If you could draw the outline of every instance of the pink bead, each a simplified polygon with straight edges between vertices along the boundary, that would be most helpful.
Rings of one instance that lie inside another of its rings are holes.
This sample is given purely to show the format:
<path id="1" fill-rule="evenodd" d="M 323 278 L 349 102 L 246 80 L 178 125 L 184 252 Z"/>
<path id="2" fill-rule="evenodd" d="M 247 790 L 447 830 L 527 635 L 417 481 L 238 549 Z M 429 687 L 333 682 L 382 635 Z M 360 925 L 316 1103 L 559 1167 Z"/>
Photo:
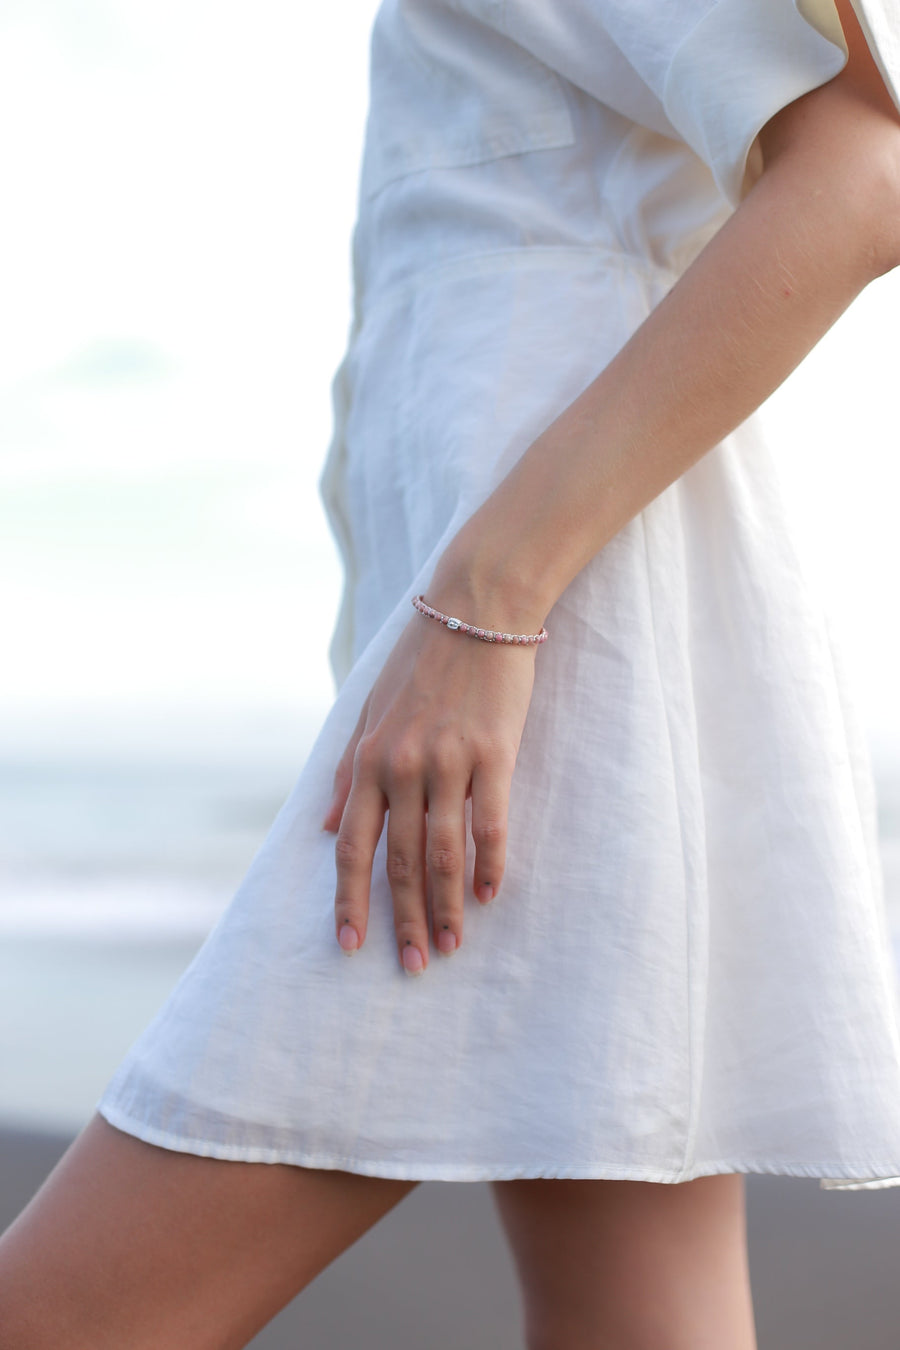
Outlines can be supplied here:
<path id="1" fill-rule="evenodd" d="M 540 644 L 547 640 L 548 633 L 542 628 L 539 634 L 512 634 L 494 630 L 479 628 L 460 621 L 456 621 L 456 630 L 490 642 L 502 642 L 520 645 Z M 451 616 L 443 614 L 425 602 L 423 595 L 412 597 L 412 604 L 422 613 L 448 626 Z"/>

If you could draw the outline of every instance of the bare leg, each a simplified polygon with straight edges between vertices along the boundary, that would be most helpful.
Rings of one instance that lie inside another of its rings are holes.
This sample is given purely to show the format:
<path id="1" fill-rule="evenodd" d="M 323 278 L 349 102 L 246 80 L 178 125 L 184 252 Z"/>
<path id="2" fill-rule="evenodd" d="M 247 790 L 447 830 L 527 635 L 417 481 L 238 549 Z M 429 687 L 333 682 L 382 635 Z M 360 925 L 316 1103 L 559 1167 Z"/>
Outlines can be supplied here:
<path id="1" fill-rule="evenodd" d="M 724 1174 L 677 1184 L 602 1180 L 525 1180 L 492 1183 L 494 1196 L 517 1266 L 524 1297 L 528 1350 L 757 1350 L 747 1258 L 744 1180 L 742 1174 Z"/>
<path id="2" fill-rule="evenodd" d="M 319 1272 L 385 1214 L 418 1183 L 278 1164 L 231 1162 L 160 1148 L 120 1131 L 95 1114 L 30 1203 L 0 1241 L 0 1302 L 5 1350 L 169 1350 L 238 1350 Z"/>

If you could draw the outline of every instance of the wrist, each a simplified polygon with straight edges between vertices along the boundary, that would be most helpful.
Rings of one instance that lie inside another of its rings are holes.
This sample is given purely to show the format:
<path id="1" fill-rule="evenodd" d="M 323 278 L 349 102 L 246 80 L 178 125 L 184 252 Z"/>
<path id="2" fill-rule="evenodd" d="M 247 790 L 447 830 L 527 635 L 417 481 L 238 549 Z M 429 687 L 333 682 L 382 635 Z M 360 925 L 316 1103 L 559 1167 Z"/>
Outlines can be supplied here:
<path id="1" fill-rule="evenodd" d="M 512 633 L 538 633 L 543 625 L 553 603 L 516 564 L 515 554 L 486 547 L 464 527 L 441 556 L 424 591 L 425 600 L 431 606 L 474 626 Z"/>

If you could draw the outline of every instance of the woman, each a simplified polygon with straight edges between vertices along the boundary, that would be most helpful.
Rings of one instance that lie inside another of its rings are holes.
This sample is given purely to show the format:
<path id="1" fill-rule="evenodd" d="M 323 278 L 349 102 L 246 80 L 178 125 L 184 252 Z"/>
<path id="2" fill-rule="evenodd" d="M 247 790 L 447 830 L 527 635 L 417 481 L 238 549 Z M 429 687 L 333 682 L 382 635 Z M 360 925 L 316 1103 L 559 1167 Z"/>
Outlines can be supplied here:
<path id="1" fill-rule="evenodd" d="M 356 311 L 348 351 L 334 384 L 336 423 L 321 490 L 345 560 L 347 585 L 330 652 L 340 690 L 302 774 L 234 900 L 171 996 L 118 1069 L 89 1124 L 0 1245 L 0 1293 L 8 1347 L 238 1347 L 421 1179 L 490 1180 L 522 1278 L 528 1347 L 756 1345 L 745 1249 L 743 1172 L 805 1175 L 852 1189 L 900 1183 L 900 1017 L 886 929 L 866 747 L 827 632 L 792 547 L 771 453 L 751 417 L 867 284 L 900 263 L 900 17 L 891 0 L 694 0 L 679 6 L 624 0 L 384 0 L 372 33 L 372 96 L 354 247 Z M 446 619 L 528 639 L 485 642 Z"/>

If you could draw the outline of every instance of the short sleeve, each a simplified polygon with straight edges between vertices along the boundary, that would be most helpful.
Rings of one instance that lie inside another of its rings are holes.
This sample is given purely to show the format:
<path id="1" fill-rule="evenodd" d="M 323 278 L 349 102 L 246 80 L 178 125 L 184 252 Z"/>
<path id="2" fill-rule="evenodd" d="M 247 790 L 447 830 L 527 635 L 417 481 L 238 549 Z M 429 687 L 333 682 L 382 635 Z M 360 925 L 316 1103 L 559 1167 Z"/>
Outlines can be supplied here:
<path id="1" fill-rule="evenodd" d="M 709 168 L 722 194 L 736 208 L 762 161 L 755 137 L 770 117 L 797 98 L 833 78 L 846 65 L 849 50 L 834 0 L 506 0 L 504 12 L 510 34 L 572 81 L 620 113 L 688 144 Z M 854 10 L 888 90 L 900 111 L 900 0 L 852 0 Z"/>
<path id="2" fill-rule="evenodd" d="M 694 8 L 696 21 L 679 34 L 669 54 L 658 49 L 649 30 L 632 27 L 639 15 L 649 23 L 649 6 L 630 0 L 609 15 L 619 47 L 643 77 L 650 80 L 672 127 L 709 167 L 722 194 L 736 207 L 760 163 L 750 160 L 759 130 L 781 108 L 835 76 L 845 66 L 849 52 L 834 0 L 720 0 L 710 5 L 678 5 L 682 12 Z M 886 85 L 900 111 L 900 10 L 893 0 L 853 0 L 854 10 Z"/>

